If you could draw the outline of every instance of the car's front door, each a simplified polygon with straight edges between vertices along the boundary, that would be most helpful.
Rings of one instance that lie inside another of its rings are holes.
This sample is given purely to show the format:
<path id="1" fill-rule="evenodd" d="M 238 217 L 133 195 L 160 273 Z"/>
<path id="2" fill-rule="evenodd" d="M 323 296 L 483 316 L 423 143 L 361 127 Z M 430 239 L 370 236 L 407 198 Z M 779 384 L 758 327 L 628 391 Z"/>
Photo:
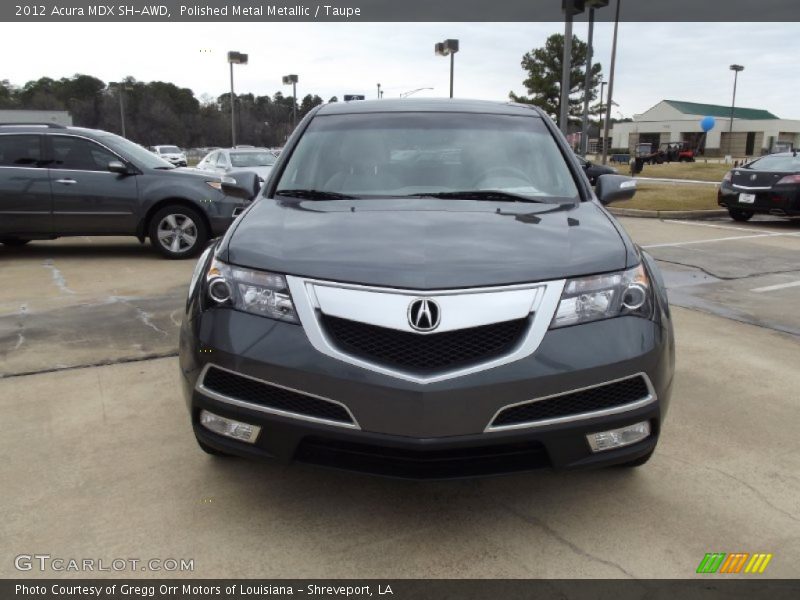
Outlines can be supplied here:
<path id="1" fill-rule="evenodd" d="M 42 160 L 43 154 L 42 134 L 0 134 L 0 237 L 52 234 L 52 200 L 48 170 Z"/>
<path id="2" fill-rule="evenodd" d="M 56 134 L 48 136 L 48 155 L 51 159 L 50 173 L 53 201 L 53 229 L 58 234 L 135 234 L 140 210 L 137 176 L 133 174 L 119 174 L 108 170 L 108 164 L 113 161 L 125 162 L 122 158 L 96 142 L 87 138 L 71 135 Z"/>

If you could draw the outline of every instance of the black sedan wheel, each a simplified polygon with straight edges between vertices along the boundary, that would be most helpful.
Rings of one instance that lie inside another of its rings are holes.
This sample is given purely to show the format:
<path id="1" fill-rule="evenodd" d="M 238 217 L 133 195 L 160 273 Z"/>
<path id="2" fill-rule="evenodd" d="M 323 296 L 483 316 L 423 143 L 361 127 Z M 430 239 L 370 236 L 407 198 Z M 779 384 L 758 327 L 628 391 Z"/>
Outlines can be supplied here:
<path id="1" fill-rule="evenodd" d="M 172 259 L 180 259 L 195 256 L 206 246 L 208 235 L 206 227 L 199 213 L 191 208 L 179 205 L 170 205 L 159 210 L 150 221 L 149 234 L 151 242 L 162 255 Z"/>
<path id="2" fill-rule="evenodd" d="M 729 213 L 732 219 L 736 221 L 743 222 L 750 220 L 755 213 L 752 211 L 730 208 Z"/>

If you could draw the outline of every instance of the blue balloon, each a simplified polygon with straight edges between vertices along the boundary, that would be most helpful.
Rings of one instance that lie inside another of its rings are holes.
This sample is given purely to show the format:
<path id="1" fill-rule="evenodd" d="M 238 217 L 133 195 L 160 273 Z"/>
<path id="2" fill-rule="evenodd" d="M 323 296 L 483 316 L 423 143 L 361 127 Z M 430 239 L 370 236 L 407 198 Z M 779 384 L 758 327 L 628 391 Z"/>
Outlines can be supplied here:
<path id="1" fill-rule="evenodd" d="M 715 125 L 715 121 L 714 117 L 706 116 L 700 122 L 701 127 L 705 133 L 712 129 Z"/>

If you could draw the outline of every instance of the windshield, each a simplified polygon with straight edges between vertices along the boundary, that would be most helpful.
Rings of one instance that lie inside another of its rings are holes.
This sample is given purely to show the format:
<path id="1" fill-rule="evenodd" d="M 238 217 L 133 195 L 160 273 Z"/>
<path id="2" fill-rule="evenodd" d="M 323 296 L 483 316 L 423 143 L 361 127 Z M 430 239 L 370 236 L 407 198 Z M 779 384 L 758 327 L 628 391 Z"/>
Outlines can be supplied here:
<path id="1" fill-rule="evenodd" d="M 552 136 L 539 117 L 437 112 L 407 112 L 317 116 L 310 124 L 296 147 L 278 184 L 278 190 L 307 190 L 359 197 L 397 197 L 465 191 L 492 190 L 550 201 L 569 199 L 574 201 L 578 195 L 576 184 Z"/>
<path id="2" fill-rule="evenodd" d="M 750 169 L 764 171 L 800 171 L 800 155 L 790 155 L 771 155 L 755 160 L 746 166 Z"/>
<path id="3" fill-rule="evenodd" d="M 276 157 L 268 151 L 263 151 L 259 152 L 230 152 L 230 158 L 232 166 L 237 167 L 273 166 L 276 161 Z"/>
<path id="4" fill-rule="evenodd" d="M 99 138 L 103 143 L 113 150 L 117 152 L 125 158 L 130 160 L 138 166 L 145 168 L 173 169 L 173 165 L 139 145 L 125 138 L 113 134 L 109 134 Z"/>
<path id="5" fill-rule="evenodd" d="M 178 147 L 174 146 L 160 146 L 158 147 L 157 147 L 159 152 L 163 154 L 177 154 L 181 152 L 181 151 Z"/>

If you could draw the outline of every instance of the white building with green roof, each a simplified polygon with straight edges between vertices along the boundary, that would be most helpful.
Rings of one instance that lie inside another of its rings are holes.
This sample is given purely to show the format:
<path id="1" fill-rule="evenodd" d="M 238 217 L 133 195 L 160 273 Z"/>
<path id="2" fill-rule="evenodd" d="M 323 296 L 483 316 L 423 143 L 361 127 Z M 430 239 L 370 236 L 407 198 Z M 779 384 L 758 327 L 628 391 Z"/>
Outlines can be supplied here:
<path id="1" fill-rule="evenodd" d="M 767 110 L 739 107 L 735 107 L 731 134 L 731 107 L 727 106 L 672 100 L 663 100 L 643 113 L 634 115 L 632 121 L 613 124 L 611 135 L 611 148 L 632 150 L 637 143 L 649 143 L 657 145 L 668 142 L 687 142 L 693 147 L 704 147 L 705 155 L 710 157 L 730 155 L 737 158 L 760 155 L 769 152 L 777 142 L 790 142 L 795 148 L 800 147 L 800 120 L 782 119 Z M 715 125 L 704 138 L 700 122 L 705 117 L 714 117 Z"/>

